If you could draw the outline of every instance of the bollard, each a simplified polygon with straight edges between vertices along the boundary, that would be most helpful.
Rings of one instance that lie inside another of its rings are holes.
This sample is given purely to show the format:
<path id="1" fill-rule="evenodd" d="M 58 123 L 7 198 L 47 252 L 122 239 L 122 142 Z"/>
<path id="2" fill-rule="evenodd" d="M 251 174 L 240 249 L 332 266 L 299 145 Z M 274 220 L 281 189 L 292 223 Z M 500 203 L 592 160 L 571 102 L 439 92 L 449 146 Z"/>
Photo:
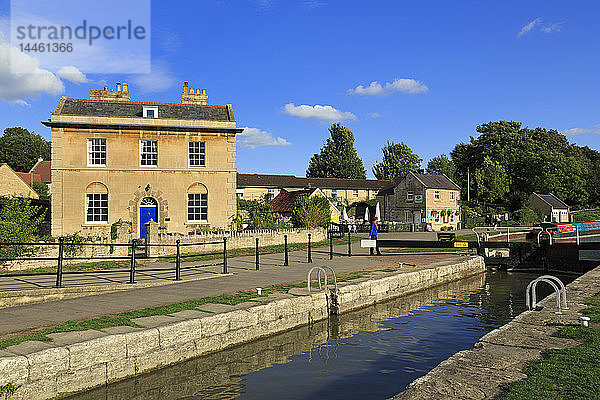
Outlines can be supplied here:
<path id="1" fill-rule="evenodd" d="M 63 287 L 62 283 L 63 267 L 63 261 L 64 241 L 64 237 L 60 236 L 62 237 L 59 237 L 59 241 L 57 270 L 56 283 L 55 288 L 59 288 Z"/>
<path id="2" fill-rule="evenodd" d="M 260 269 L 259 258 L 259 238 L 256 238 L 255 241 L 256 244 L 255 249 L 256 249 L 255 256 L 255 269 L 258 271 Z"/>
<path id="3" fill-rule="evenodd" d="M 308 237 L 308 250 L 307 261 L 308 263 L 312 263 L 311 245 L 311 235 L 309 232 Z"/>
<path id="4" fill-rule="evenodd" d="M 133 240 L 131 246 L 130 270 L 130 278 L 128 283 L 131 284 L 135 284 L 135 248 L 136 244 L 135 240 Z"/>
<path id="5" fill-rule="evenodd" d="M 333 258 L 333 237 L 330 231 L 329 244 L 329 259 L 332 260 Z"/>
<path id="6" fill-rule="evenodd" d="M 226 242 L 227 244 L 227 239 L 225 236 L 223 239 L 223 268 L 222 272 L 223 274 L 227 274 L 227 249 Z"/>
<path id="7" fill-rule="evenodd" d="M 289 265 L 288 252 L 288 239 L 287 235 L 284 235 L 284 266 L 288 266 Z"/>
<path id="8" fill-rule="evenodd" d="M 348 226 L 348 257 L 350 257 L 352 256 L 351 247 L 351 236 L 350 229 Z"/>
<path id="9" fill-rule="evenodd" d="M 180 274 L 181 272 L 181 267 L 180 248 L 180 239 L 176 239 L 176 275 L 175 280 L 177 281 L 181 280 Z"/>
<path id="10" fill-rule="evenodd" d="M 576 224 L 576 244 L 579 245 L 580 243 L 579 227 Z"/>

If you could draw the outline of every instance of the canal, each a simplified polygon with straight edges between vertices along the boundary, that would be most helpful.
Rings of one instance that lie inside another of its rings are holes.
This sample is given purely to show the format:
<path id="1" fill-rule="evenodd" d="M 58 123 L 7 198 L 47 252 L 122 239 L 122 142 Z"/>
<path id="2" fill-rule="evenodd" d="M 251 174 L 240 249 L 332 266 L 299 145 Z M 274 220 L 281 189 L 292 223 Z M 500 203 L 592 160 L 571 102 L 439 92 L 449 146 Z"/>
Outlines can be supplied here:
<path id="1" fill-rule="evenodd" d="M 428 289 L 424 291 L 342 315 L 336 319 L 317 323 L 169 367 L 70 397 L 71 400 L 118 399 L 137 400 L 162 399 L 386 399 L 402 391 L 411 381 L 425 374 L 440 362 L 459 351 L 471 348 L 477 340 L 488 332 L 506 323 L 524 310 L 524 291 L 527 284 L 540 274 L 514 273 L 490 271 L 484 274 Z M 575 276 L 559 276 L 565 284 L 573 280 Z"/>

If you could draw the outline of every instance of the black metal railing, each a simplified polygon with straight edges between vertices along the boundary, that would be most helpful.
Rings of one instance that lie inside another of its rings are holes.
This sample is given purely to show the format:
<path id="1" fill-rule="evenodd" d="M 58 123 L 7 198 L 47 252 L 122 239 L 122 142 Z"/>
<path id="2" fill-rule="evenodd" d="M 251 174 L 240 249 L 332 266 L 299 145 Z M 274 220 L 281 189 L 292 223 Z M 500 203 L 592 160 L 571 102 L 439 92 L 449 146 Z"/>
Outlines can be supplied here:
<path id="1" fill-rule="evenodd" d="M 138 246 L 143 247 L 148 259 L 163 259 L 170 256 L 160 255 L 149 255 L 150 249 L 154 247 L 175 247 L 175 268 L 167 267 L 143 268 L 143 272 L 174 271 L 174 280 L 181 280 L 181 270 L 190 270 L 205 267 L 212 267 L 222 265 L 222 273 L 227 274 L 227 237 L 220 241 L 189 243 L 182 244 L 179 239 L 173 244 L 159 244 L 145 243 L 141 244 L 135 240 L 130 243 L 67 243 L 62 236 L 56 242 L 45 243 L 33 242 L 29 243 L 17 242 L 0 242 L 0 248 L 20 248 L 26 252 L 35 247 L 57 247 L 57 257 L 16 256 L 0 258 L 0 263 L 20 261 L 56 261 L 56 272 L 12 272 L 0 274 L 0 278 L 5 277 L 15 277 L 56 275 L 55 287 L 64 287 L 63 276 L 68 275 L 114 273 L 129 273 L 129 278 L 127 283 L 134 284 L 136 275 L 136 251 Z M 114 268 L 101 270 L 64 271 L 63 266 L 66 261 L 85 261 L 89 262 L 100 261 L 129 261 L 129 269 Z M 64 253 L 67 246 L 74 248 L 81 248 L 85 246 L 108 247 L 112 250 L 121 247 L 127 247 L 127 255 L 112 255 L 108 256 L 100 255 L 88 255 L 71 256 Z M 206 264 L 182 266 L 182 261 L 189 257 L 206 256 L 222 256 L 222 261 Z M 190 246 L 205 246 L 207 245 L 222 245 L 222 251 L 214 252 L 206 252 L 191 254 L 182 254 L 182 248 Z"/>

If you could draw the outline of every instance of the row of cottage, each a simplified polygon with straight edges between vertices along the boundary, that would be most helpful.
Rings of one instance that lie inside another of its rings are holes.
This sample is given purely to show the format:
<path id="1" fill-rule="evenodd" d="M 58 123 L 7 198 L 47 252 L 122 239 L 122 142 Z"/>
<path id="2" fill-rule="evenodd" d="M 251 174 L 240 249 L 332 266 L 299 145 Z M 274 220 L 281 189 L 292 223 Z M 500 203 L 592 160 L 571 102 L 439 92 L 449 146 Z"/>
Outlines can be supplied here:
<path id="1" fill-rule="evenodd" d="M 411 223 L 427 223 L 435 230 L 445 227 L 460 228 L 460 188 L 445 175 L 411 173 L 400 182 L 358 179 L 305 178 L 285 175 L 238 174 L 236 164 L 236 134 L 242 131 L 237 125 L 231 105 L 209 105 L 206 91 L 192 88 L 185 81 L 181 104 L 132 101 L 126 84 L 117 84 L 116 90 L 90 90 L 90 99 L 61 98 L 50 119 L 42 123 L 51 129 L 52 147 L 52 162 L 40 160 L 29 173 L 15 173 L 6 165 L 0 166 L 0 194 L 17 194 L 33 197 L 37 196 L 30 187 L 35 180 L 50 184 L 52 211 L 52 235 L 57 236 L 80 231 L 87 233 L 108 233 L 112 223 L 119 220 L 130 221 L 135 235 L 144 238 L 144 224 L 151 219 L 169 231 L 183 233 L 205 227 L 228 228 L 237 212 L 236 197 L 253 200 L 263 196 L 273 200 L 273 207 L 284 213 L 300 192 L 330 198 L 334 220 L 339 219 L 340 205 L 376 199 L 380 202 L 383 220 Z"/>

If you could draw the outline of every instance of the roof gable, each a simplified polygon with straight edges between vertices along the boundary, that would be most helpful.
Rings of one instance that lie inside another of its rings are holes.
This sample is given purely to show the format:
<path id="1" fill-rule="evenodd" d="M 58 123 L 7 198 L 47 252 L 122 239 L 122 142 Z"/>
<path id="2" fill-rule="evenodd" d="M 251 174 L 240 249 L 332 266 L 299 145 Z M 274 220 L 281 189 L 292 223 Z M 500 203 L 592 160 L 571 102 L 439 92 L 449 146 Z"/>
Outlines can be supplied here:
<path id="1" fill-rule="evenodd" d="M 568 205 L 554 195 L 552 194 L 539 194 L 534 192 L 533 194 L 537 196 L 542 200 L 548 204 L 553 208 L 562 209 L 568 209 L 569 207 Z"/>
<path id="2" fill-rule="evenodd" d="M 460 187 L 446 176 L 447 175 L 441 174 L 428 174 L 414 173 L 410 172 L 425 188 L 432 189 L 458 190 L 460 190 Z"/>
<path id="3" fill-rule="evenodd" d="M 46 161 L 42 160 L 37 162 L 30 171 L 31 172 L 40 176 L 40 181 L 46 183 L 51 183 L 51 161 Z"/>
<path id="4" fill-rule="evenodd" d="M 294 188 L 317 188 L 324 189 L 379 190 L 389 184 L 389 181 L 379 180 L 357 179 L 329 178 L 317 178 L 297 177 L 293 175 L 254 174 L 253 174 L 243 174 L 237 173 L 237 188 L 252 187 Z"/>

